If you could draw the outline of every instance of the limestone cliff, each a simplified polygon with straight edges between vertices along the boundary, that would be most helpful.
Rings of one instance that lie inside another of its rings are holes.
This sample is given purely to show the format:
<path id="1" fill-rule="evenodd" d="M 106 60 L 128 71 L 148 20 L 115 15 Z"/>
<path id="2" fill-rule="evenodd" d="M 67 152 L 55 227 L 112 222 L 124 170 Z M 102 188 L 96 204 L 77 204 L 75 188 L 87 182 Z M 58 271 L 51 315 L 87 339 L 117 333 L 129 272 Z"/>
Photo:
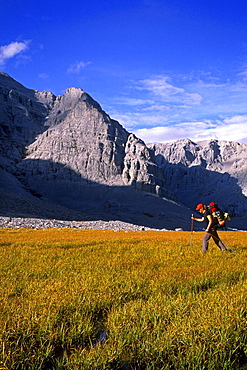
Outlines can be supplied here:
<path id="1" fill-rule="evenodd" d="M 160 143 L 149 145 L 150 150 L 153 152 L 155 162 L 158 166 L 163 168 L 164 174 L 170 187 L 171 187 L 180 201 L 189 206 L 191 206 L 199 202 L 203 202 L 207 204 L 211 201 L 216 201 L 228 210 L 233 214 L 243 215 L 247 213 L 247 204 L 246 200 L 247 190 L 247 144 L 225 141 L 212 140 L 195 143 L 188 139 L 184 139 L 169 143 L 160 144 Z"/>
<path id="2" fill-rule="evenodd" d="M 45 123 L 46 130 L 38 136 L 34 142 L 27 147 L 25 159 L 19 166 L 28 176 L 36 173 L 43 174 L 46 180 L 95 181 L 101 183 L 120 183 L 126 142 L 129 134 L 117 121 L 112 120 L 90 96 L 80 89 L 71 88 L 66 91 L 64 95 L 56 98 L 53 107 L 48 116 Z"/>
<path id="3" fill-rule="evenodd" d="M 61 96 L 56 97 L 50 92 L 46 91 L 40 92 L 28 89 L 23 86 L 6 74 L 0 72 L 0 102 L 1 106 L 0 127 L 1 132 L 0 163 L 1 168 L 17 175 L 20 180 L 29 186 L 34 177 L 48 181 L 69 181 L 83 183 L 92 182 L 111 185 L 129 185 L 152 193 L 165 195 L 166 187 L 162 172 L 152 161 L 149 155 L 144 155 L 149 152 L 144 142 L 141 143 L 142 153 L 138 158 L 138 153 L 132 148 L 140 146 L 140 139 L 138 144 L 134 145 L 132 140 L 127 140 L 130 134 L 116 121 L 110 118 L 102 109 L 100 105 L 81 89 L 70 88 Z M 170 196 L 168 188 L 166 196 Z"/>
<path id="4" fill-rule="evenodd" d="M 38 92 L 26 88 L 4 73 L 0 73 L 0 166 L 6 168 L 10 171 L 14 171 L 11 166 L 21 161 L 25 156 L 25 147 L 34 141 L 36 136 L 41 132 L 45 130 L 44 124 L 45 118 L 49 113 L 54 101 L 54 95 L 49 92 Z"/>
<path id="5" fill-rule="evenodd" d="M 0 73 L 0 97 L 2 112 L 0 119 L 0 126 L 3 133 L 1 137 L 0 166 L 1 181 L 0 186 L 6 189 L 15 190 L 19 193 L 25 195 L 29 193 L 46 201 L 52 201 L 78 210 L 82 209 L 89 213 L 92 208 L 99 214 L 99 209 L 107 208 L 107 212 L 113 214 L 112 206 L 128 204 L 127 208 L 121 208 L 121 212 L 134 213 L 143 208 L 137 200 L 139 194 L 132 191 L 143 191 L 171 199 L 175 198 L 166 183 L 162 169 L 153 162 L 146 144 L 128 132 L 116 121 L 110 118 L 96 101 L 81 89 L 70 88 L 62 95 L 56 97 L 49 91 L 40 92 L 28 89 L 21 85 L 6 74 Z M 162 203 L 159 212 L 163 211 Z M 156 206 L 156 213 L 160 208 Z M 149 207 L 145 203 L 144 208 Z M 131 212 L 129 207 L 134 208 Z"/>
<path id="6" fill-rule="evenodd" d="M 178 141 L 171 143 L 146 145 L 143 141 L 127 131 L 116 121 L 110 117 L 93 98 L 81 89 L 70 88 L 62 95 L 57 97 L 49 91 L 40 92 L 26 88 L 5 73 L 0 73 L 0 188 L 29 198 L 28 204 L 32 204 L 32 197 L 62 205 L 98 217 L 114 218 L 126 221 L 130 219 L 138 223 L 146 221 L 146 225 L 158 223 L 162 226 L 164 222 L 173 224 L 179 220 L 187 226 L 190 212 L 198 202 L 207 204 L 211 201 L 216 201 L 234 216 L 247 217 L 247 144 L 213 140 L 195 143 L 188 139 Z M 146 195 L 151 197 L 146 203 Z"/>
<path id="7" fill-rule="evenodd" d="M 176 199 L 172 193 L 169 189 L 163 172 L 160 166 L 159 166 L 153 162 L 150 151 L 146 145 L 142 140 L 131 134 L 128 138 L 125 148 L 124 167 L 122 175 L 124 183 L 127 185 L 133 185 L 138 189 L 154 193 L 160 196 L 167 197 L 171 199 Z"/>

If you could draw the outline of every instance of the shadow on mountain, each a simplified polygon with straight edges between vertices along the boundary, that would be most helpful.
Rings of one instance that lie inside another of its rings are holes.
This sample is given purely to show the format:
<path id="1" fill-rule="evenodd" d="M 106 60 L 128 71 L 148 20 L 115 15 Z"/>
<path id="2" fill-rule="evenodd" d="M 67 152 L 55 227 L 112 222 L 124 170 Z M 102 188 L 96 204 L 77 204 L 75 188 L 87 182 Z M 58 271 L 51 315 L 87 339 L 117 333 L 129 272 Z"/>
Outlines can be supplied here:
<path id="1" fill-rule="evenodd" d="M 42 103 L 36 96 L 37 92 L 27 89 L 6 75 L 2 74 L 0 76 L 0 82 L 7 87 L 3 88 L 0 87 L 1 94 L 0 105 L 1 118 L 0 123 L 0 165 L 6 168 L 6 164 L 11 165 L 22 159 L 25 154 L 25 148 L 34 141 L 37 135 L 47 130 L 48 127 L 44 126 L 45 119 L 49 112 L 49 108 L 47 107 L 45 97 Z"/>
<path id="2" fill-rule="evenodd" d="M 170 186 L 178 198 L 179 203 L 153 194 L 138 190 L 141 184 L 136 184 L 137 189 L 130 186 L 101 184 L 95 181 L 87 180 L 67 166 L 47 160 L 26 159 L 19 166 L 19 182 L 15 177 L 16 184 L 12 186 L 11 191 L 7 191 L 9 184 L 6 182 L 5 191 L 1 189 L 0 194 L 1 212 L 2 216 L 19 217 L 26 217 L 81 221 L 92 220 L 112 221 L 116 220 L 146 227 L 172 230 L 179 227 L 185 230 L 190 230 L 191 224 L 190 213 L 196 213 L 194 210 L 197 203 L 208 204 L 212 201 L 216 201 L 222 206 L 227 206 L 226 210 L 233 215 L 237 207 L 246 206 L 246 199 L 237 183 L 237 180 L 227 174 L 221 174 L 217 172 L 209 171 L 199 166 L 189 168 L 183 165 L 176 165 L 168 164 L 163 167 Z M 194 230 L 202 230 L 204 223 L 195 223 Z"/>
<path id="3" fill-rule="evenodd" d="M 199 202 L 207 205 L 211 202 L 217 202 L 222 209 L 230 214 L 232 218 L 231 225 L 233 227 L 240 227 L 246 230 L 247 220 L 247 197 L 242 193 L 242 189 L 238 184 L 238 180 L 227 173 L 221 173 L 214 171 L 208 170 L 203 166 L 198 165 L 189 167 L 183 164 L 172 164 L 166 161 L 160 153 L 155 159 L 156 164 L 163 168 L 168 184 L 173 191 L 179 203 L 181 203 L 192 210 L 192 213 L 198 213 L 194 211 L 195 207 Z"/>
<path id="4" fill-rule="evenodd" d="M 141 226 L 160 229 L 164 228 L 169 229 L 182 228 L 189 231 L 190 223 L 190 210 L 171 200 L 133 188 L 132 186 L 110 185 L 103 184 L 85 179 L 67 166 L 49 161 L 28 159 L 19 164 L 18 186 L 16 183 L 8 193 L 8 197 L 13 197 L 6 202 L 8 184 L 6 183 L 4 194 L 0 192 L 1 212 L 2 216 L 19 217 L 48 218 L 83 221 L 84 220 L 101 220 L 106 221 L 117 220 Z"/>

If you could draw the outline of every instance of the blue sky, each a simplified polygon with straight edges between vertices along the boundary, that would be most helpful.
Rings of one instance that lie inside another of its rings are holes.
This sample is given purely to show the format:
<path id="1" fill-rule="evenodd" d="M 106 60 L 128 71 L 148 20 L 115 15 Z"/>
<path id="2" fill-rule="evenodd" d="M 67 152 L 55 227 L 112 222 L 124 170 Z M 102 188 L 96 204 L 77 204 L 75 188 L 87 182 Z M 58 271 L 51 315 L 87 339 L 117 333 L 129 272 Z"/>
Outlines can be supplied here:
<path id="1" fill-rule="evenodd" d="M 74 86 L 82 89 L 92 96 L 112 118 L 116 119 L 128 130 L 147 142 L 165 142 L 189 137 L 196 142 L 206 139 L 231 140 L 247 143 L 247 0 L 124 0 L 78 0 L 68 1 L 46 0 L 38 1 L 0 0 L 0 70 L 7 73 L 26 87 L 37 90 L 50 90 L 56 95 L 62 95 L 67 88 Z"/>

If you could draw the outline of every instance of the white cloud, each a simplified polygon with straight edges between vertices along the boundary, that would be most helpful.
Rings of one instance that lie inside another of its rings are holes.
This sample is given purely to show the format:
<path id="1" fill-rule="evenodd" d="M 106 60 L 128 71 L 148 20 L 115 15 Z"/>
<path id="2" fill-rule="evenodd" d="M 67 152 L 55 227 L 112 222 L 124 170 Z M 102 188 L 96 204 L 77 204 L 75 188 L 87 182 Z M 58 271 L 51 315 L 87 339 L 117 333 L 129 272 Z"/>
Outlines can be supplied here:
<path id="1" fill-rule="evenodd" d="M 147 143 L 158 142 L 163 142 L 174 141 L 180 139 L 189 138 L 196 142 L 203 140 L 217 139 L 220 140 L 242 142 L 247 142 L 247 115 L 239 116 L 240 115 L 226 118 L 221 121 L 217 120 L 216 122 L 208 120 L 193 122 L 184 122 L 170 126 L 164 126 L 148 128 L 138 129 L 134 131 L 135 135 L 139 137 Z"/>
<path id="2" fill-rule="evenodd" d="M 147 99 L 136 98 L 128 97 L 123 97 L 119 98 L 115 98 L 114 100 L 117 104 L 130 106 L 134 106 L 149 105 L 153 103 L 153 100 Z"/>
<path id="3" fill-rule="evenodd" d="M 45 73 L 41 73 L 37 75 L 39 76 L 38 77 L 42 79 L 47 79 L 49 76 Z"/>
<path id="4" fill-rule="evenodd" d="M 169 111 L 170 109 L 170 107 L 165 105 L 158 104 L 155 104 L 151 105 L 145 108 L 143 108 L 143 111 Z"/>
<path id="5" fill-rule="evenodd" d="M 144 90 L 148 90 L 158 96 L 168 99 L 172 96 L 183 93 L 185 91 L 181 88 L 175 87 L 168 82 L 169 78 L 168 76 L 156 76 L 155 78 L 151 79 L 152 78 L 148 79 L 141 80 L 139 81 L 140 85 L 137 89 Z"/>
<path id="6" fill-rule="evenodd" d="M 84 62 L 82 61 L 78 62 L 78 61 L 75 63 L 70 65 L 67 70 L 68 73 L 75 73 L 77 74 L 88 65 L 92 62 Z"/>
<path id="7" fill-rule="evenodd" d="M 247 129 L 247 115 L 238 115 L 236 116 L 225 118 L 224 122 L 229 125 L 234 124 L 244 124 L 246 127 L 246 131 Z"/>
<path id="8" fill-rule="evenodd" d="M 28 49 L 28 45 L 30 41 L 26 41 L 24 42 L 13 42 L 7 45 L 1 46 L 0 49 L 0 65 L 4 65 L 7 60 L 14 57 L 18 54 Z"/>
<path id="9" fill-rule="evenodd" d="M 202 100 L 203 99 L 201 95 L 197 93 L 186 93 L 184 98 L 182 99 L 184 100 L 182 100 L 185 105 L 200 105 Z"/>
<path id="10" fill-rule="evenodd" d="M 160 142 L 158 143 L 173 141 L 177 140 L 181 138 L 185 138 L 188 136 L 185 130 L 177 128 L 175 129 L 171 126 L 164 126 L 162 127 L 154 127 L 149 129 L 145 128 L 143 129 L 139 129 L 135 131 L 134 132 L 135 135 L 143 140 L 147 143 L 149 143 Z"/>
<path id="11" fill-rule="evenodd" d="M 117 112 L 111 114 L 112 117 L 117 120 L 128 130 L 134 129 L 135 127 L 142 126 L 146 126 L 150 127 L 168 123 L 164 116 L 156 114 L 150 115 L 145 115 L 141 112 L 121 113 L 115 113 Z"/>
<path id="12" fill-rule="evenodd" d="M 173 80 L 167 76 L 160 75 L 152 78 L 144 79 L 138 81 L 132 84 L 131 94 L 118 99 L 113 99 L 120 105 L 116 108 L 111 108 L 109 113 L 116 119 L 129 131 L 131 131 L 146 142 L 163 142 L 172 141 L 188 137 L 192 140 L 197 141 L 214 139 L 230 141 L 247 142 L 247 107 L 246 103 L 247 89 L 247 84 L 242 80 L 235 79 L 232 81 L 228 79 L 225 81 L 213 79 L 191 78 L 186 78 L 186 76 L 173 76 Z"/>
<path id="13" fill-rule="evenodd" d="M 200 105 L 202 100 L 202 96 L 196 92 L 191 93 L 186 91 L 184 88 L 178 87 L 171 84 L 170 80 L 171 79 L 167 76 L 160 75 L 153 78 L 148 79 L 140 80 L 137 88 L 139 90 L 146 90 L 157 98 L 161 101 L 171 103 L 169 104 L 188 105 Z"/>
<path id="14" fill-rule="evenodd" d="M 241 142 L 247 142 L 247 115 L 238 115 L 230 117 L 224 119 L 223 122 L 218 125 L 215 129 L 216 132 L 218 132 L 218 135 L 221 140 L 225 140 Z"/>

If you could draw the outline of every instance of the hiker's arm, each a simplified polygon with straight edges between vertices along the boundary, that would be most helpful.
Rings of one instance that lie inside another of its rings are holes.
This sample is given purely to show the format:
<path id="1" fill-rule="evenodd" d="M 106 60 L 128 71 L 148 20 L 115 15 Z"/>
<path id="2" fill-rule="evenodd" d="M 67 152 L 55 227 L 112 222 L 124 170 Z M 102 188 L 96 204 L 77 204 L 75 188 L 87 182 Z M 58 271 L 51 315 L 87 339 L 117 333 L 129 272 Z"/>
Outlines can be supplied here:
<path id="1" fill-rule="evenodd" d="M 191 217 L 191 219 L 196 221 L 200 222 L 204 221 L 204 217 L 200 218 Z"/>

